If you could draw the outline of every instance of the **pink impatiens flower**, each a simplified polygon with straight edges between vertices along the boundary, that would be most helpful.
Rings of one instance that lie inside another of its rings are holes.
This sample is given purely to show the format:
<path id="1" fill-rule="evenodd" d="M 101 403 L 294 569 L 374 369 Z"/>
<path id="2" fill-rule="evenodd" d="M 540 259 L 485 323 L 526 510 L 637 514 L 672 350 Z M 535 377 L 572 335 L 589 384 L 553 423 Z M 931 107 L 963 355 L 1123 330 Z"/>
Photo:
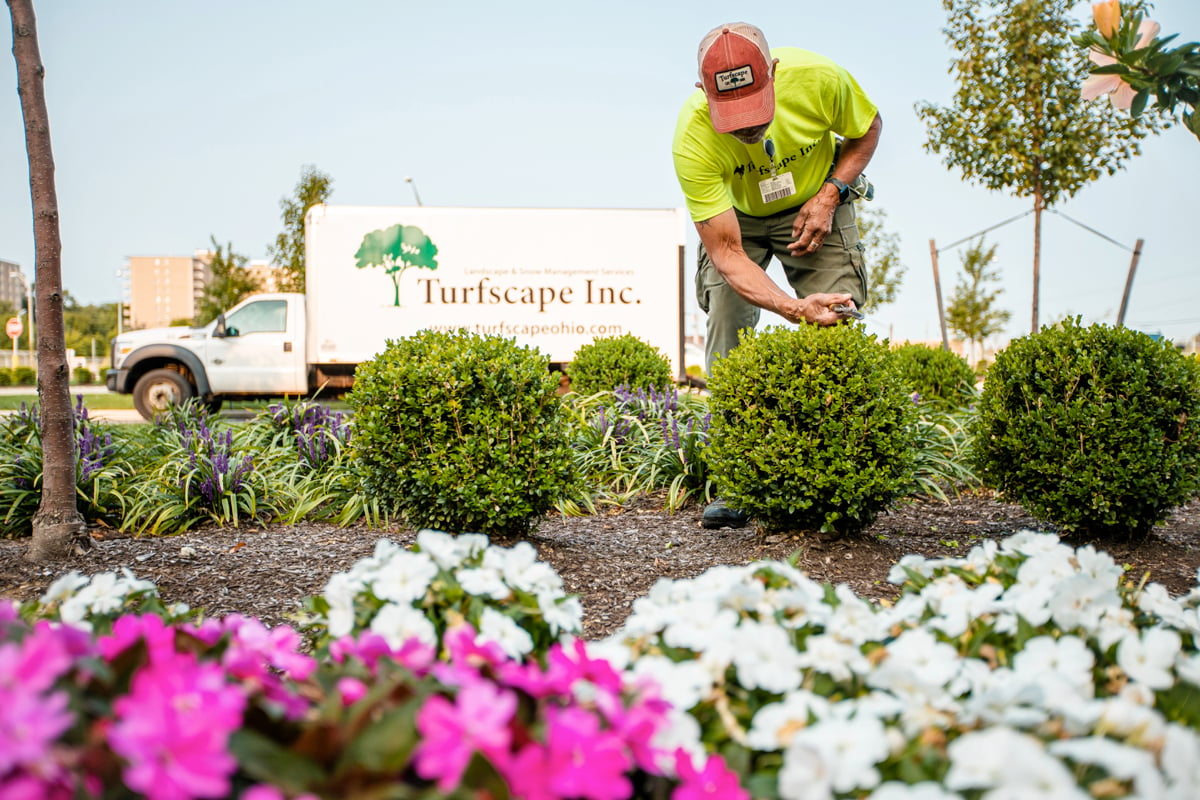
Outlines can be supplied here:
<path id="1" fill-rule="evenodd" d="M 509 724 L 516 710 L 517 698 L 513 692 L 498 688 L 489 682 L 480 680 L 462 686 L 453 703 L 441 696 L 432 696 L 417 715 L 416 723 L 422 739 L 415 752 L 416 771 L 423 779 L 436 779 L 440 790 L 449 791 L 457 785 L 473 754 L 479 752 L 501 769 L 506 765 L 512 736 Z"/>
<path id="2" fill-rule="evenodd" d="M 1126 111 L 1130 108 L 1137 92 L 1118 75 L 1102 74 L 1094 75 L 1085 78 L 1081 88 L 1081 97 L 1085 100 L 1093 100 L 1104 95 L 1109 95 L 1110 102 L 1116 108 Z M 1161 25 L 1150 20 L 1144 20 L 1139 27 L 1139 37 L 1134 49 L 1139 49 L 1148 46 L 1158 34 Z M 1117 63 L 1117 59 L 1093 48 L 1089 55 L 1090 60 L 1098 66 L 1109 66 Z"/>
<path id="3" fill-rule="evenodd" d="M 38 693 L 0 688 L 0 781 L 4 780 L 4 775 L 15 768 L 48 766 L 50 745 L 71 726 L 74 718 L 68 708 L 68 698 L 65 692 L 56 692 L 44 696 Z"/>
<path id="4" fill-rule="evenodd" d="M 610 730 L 602 729 L 599 718 L 586 710 L 575 708 L 558 709 L 552 708 L 547 711 L 546 744 L 530 743 L 523 748 L 508 770 L 503 772 L 515 795 L 531 800 L 550 800 L 554 798 L 581 798 L 585 800 L 623 800 L 631 795 L 632 786 L 626 775 L 632 765 L 632 761 L 619 735 Z"/>
<path id="5" fill-rule="evenodd" d="M 728 769 L 720 755 L 710 755 L 702 770 L 696 770 L 689 753 L 681 747 L 676 751 L 675 758 L 676 771 L 681 784 L 672 792 L 672 800 L 704 800 L 710 798 L 721 800 L 750 800 L 750 794 L 740 786 L 736 774 Z"/>
<path id="6" fill-rule="evenodd" d="M 227 746 L 230 734 L 240 728 L 246 699 L 239 689 L 226 684 L 223 670 L 215 664 L 199 664 L 191 654 L 176 654 L 146 666 L 134 676 L 129 694 L 114 702 L 115 721 L 110 730 L 109 741 L 112 749 L 128 763 L 122 773 L 126 785 L 153 800 L 186 800 L 227 796 L 230 790 L 230 778 L 237 765 Z"/>

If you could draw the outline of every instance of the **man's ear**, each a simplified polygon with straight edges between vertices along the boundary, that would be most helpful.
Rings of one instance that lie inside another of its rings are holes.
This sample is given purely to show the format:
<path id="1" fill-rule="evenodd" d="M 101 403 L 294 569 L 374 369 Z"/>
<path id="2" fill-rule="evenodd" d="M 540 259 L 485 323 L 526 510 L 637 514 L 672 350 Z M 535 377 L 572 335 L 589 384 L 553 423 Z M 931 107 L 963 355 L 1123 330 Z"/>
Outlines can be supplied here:
<path id="1" fill-rule="evenodd" d="M 694 84 L 696 88 L 703 88 L 703 84 L 698 81 Z"/>
<path id="2" fill-rule="evenodd" d="M 770 79 L 773 81 L 775 77 L 776 73 L 776 69 L 779 62 L 778 57 L 772 60 L 771 68 L 769 74 Z"/>

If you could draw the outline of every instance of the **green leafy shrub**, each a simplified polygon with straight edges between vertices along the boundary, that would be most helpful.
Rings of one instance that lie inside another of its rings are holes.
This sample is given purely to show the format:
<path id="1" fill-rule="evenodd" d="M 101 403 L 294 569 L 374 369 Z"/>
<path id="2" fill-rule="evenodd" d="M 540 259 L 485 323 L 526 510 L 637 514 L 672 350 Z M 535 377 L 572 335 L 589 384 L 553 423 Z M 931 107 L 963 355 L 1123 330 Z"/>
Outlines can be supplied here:
<path id="1" fill-rule="evenodd" d="M 78 384 L 90 384 L 94 382 L 95 376 L 87 367 L 81 366 L 72 370 L 72 382 Z"/>
<path id="2" fill-rule="evenodd" d="M 654 347 L 630 334 L 617 337 L 601 337 L 579 348 L 567 368 L 572 390 L 581 395 L 588 395 L 622 386 L 632 389 L 660 389 L 674 383 L 669 359 Z"/>
<path id="3" fill-rule="evenodd" d="M 355 413 L 351 445 L 369 492 L 388 501 L 415 526 L 498 535 L 524 533 L 564 494 L 573 489 L 575 470 L 564 413 L 557 397 L 558 379 L 547 369 L 548 360 L 535 349 L 517 346 L 511 339 L 460 332 L 423 331 L 411 337 L 391 341 L 380 355 L 360 366 L 348 401 Z"/>
<path id="4" fill-rule="evenodd" d="M 1075 319 L 1015 341 L 995 358 L 979 401 L 972 457 L 981 480 L 1039 517 L 1072 531 L 1146 533 L 1172 509 L 1188 500 L 1200 486 L 1200 365 L 1180 355 L 1170 344 L 1127 329 L 1096 325 L 1084 328 Z"/>
<path id="5" fill-rule="evenodd" d="M 0 386 L 10 386 L 13 382 L 13 377 L 11 368 L 7 367 L 0 367 Z"/>
<path id="6" fill-rule="evenodd" d="M 712 421 L 706 459 L 720 494 L 731 506 L 748 512 L 767 529 L 818 529 L 828 532 L 851 532 L 865 527 L 913 482 L 916 407 L 898 377 L 897 366 L 885 346 L 853 326 L 822 328 L 802 324 L 799 329 L 773 328 L 761 334 L 750 333 L 724 358 L 716 363 L 710 383 Z"/>
<path id="7" fill-rule="evenodd" d="M 22 366 L 18 366 L 12 370 L 12 385 L 27 386 L 36 385 L 37 381 L 37 375 L 36 370 L 30 367 Z"/>
<path id="8" fill-rule="evenodd" d="M 911 391 L 917 394 L 919 402 L 939 410 L 949 411 L 968 406 L 976 400 L 975 382 L 976 378 L 975 372 L 961 356 L 941 348 L 935 349 L 919 344 L 905 344 L 893 350 L 893 356 L 897 362 L 904 385 Z"/>

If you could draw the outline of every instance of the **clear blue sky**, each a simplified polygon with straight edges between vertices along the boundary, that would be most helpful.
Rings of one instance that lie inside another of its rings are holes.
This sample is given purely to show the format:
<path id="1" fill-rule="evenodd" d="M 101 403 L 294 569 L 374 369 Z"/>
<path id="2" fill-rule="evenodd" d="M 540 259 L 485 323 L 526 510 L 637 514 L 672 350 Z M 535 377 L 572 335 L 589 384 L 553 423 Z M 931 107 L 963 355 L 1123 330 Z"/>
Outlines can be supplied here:
<path id="1" fill-rule="evenodd" d="M 117 271 L 129 255 L 187 255 L 216 238 L 251 258 L 262 258 L 280 228 L 279 199 L 290 193 L 304 164 L 314 164 L 335 179 L 331 202 L 361 205 L 413 205 L 412 177 L 426 206 L 671 207 L 683 205 L 668 152 L 676 114 L 695 81 L 695 47 L 706 30 L 735 16 L 761 26 L 772 44 L 804 47 L 832 57 L 850 70 L 882 109 L 884 137 L 868 172 L 908 270 L 899 301 L 869 319 L 871 330 L 901 339 L 939 338 L 928 242 L 946 245 L 1027 211 L 1029 203 L 972 186 L 922 149 L 924 130 L 912 107 L 918 101 L 948 104 L 953 88 L 939 0 L 858 0 L 854 4 L 763 0 L 736 11 L 718 2 L 456 2 L 260 0 L 254 2 L 35 0 L 57 170 L 65 288 L 84 303 L 113 302 L 119 295 Z M 1200 332 L 1200 260 L 1196 245 L 1195 187 L 1200 174 L 1200 142 L 1178 127 L 1147 143 L 1144 154 L 1116 177 L 1100 179 L 1058 210 L 1130 248 L 1139 237 L 1146 241 L 1125 322 L 1181 341 Z M 1041 321 L 1082 314 L 1085 321 L 1115 321 L 1131 254 L 1058 216 L 1046 215 L 1043 227 Z M 17 261 L 31 275 L 34 256 L 25 147 L 11 52 L 0 64 L 0 258 Z M 991 233 L 1005 278 L 1002 305 L 1013 312 L 1010 337 L 1029 332 L 1033 220 L 1031 216 Z M 1158 0 L 1154 17 L 1184 40 L 1200 40 L 1200 1 Z M 947 298 L 959 270 L 961 249 L 941 253 L 942 290 Z M 1090 21 L 1090 3 L 1079 2 L 1075 13 Z M 3 41 L 11 37 L 5 13 Z"/>

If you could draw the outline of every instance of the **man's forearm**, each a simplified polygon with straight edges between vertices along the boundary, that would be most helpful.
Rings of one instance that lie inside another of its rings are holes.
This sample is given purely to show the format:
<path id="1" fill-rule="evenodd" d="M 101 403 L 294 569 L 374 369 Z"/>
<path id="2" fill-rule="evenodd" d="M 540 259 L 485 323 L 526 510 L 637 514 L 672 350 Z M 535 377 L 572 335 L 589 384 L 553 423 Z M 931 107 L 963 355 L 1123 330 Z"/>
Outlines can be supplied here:
<path id="1" fill-rule="evenodd" d="M 866 133 L 857 139 L 847 139 L 843 142 L 841 152 L 833 173 L 833 177 L 847 184 L 852 183 L 866 168 L 874 154 L 880 138 L 882 126 L 881 116 L 877 113 Z"/>

